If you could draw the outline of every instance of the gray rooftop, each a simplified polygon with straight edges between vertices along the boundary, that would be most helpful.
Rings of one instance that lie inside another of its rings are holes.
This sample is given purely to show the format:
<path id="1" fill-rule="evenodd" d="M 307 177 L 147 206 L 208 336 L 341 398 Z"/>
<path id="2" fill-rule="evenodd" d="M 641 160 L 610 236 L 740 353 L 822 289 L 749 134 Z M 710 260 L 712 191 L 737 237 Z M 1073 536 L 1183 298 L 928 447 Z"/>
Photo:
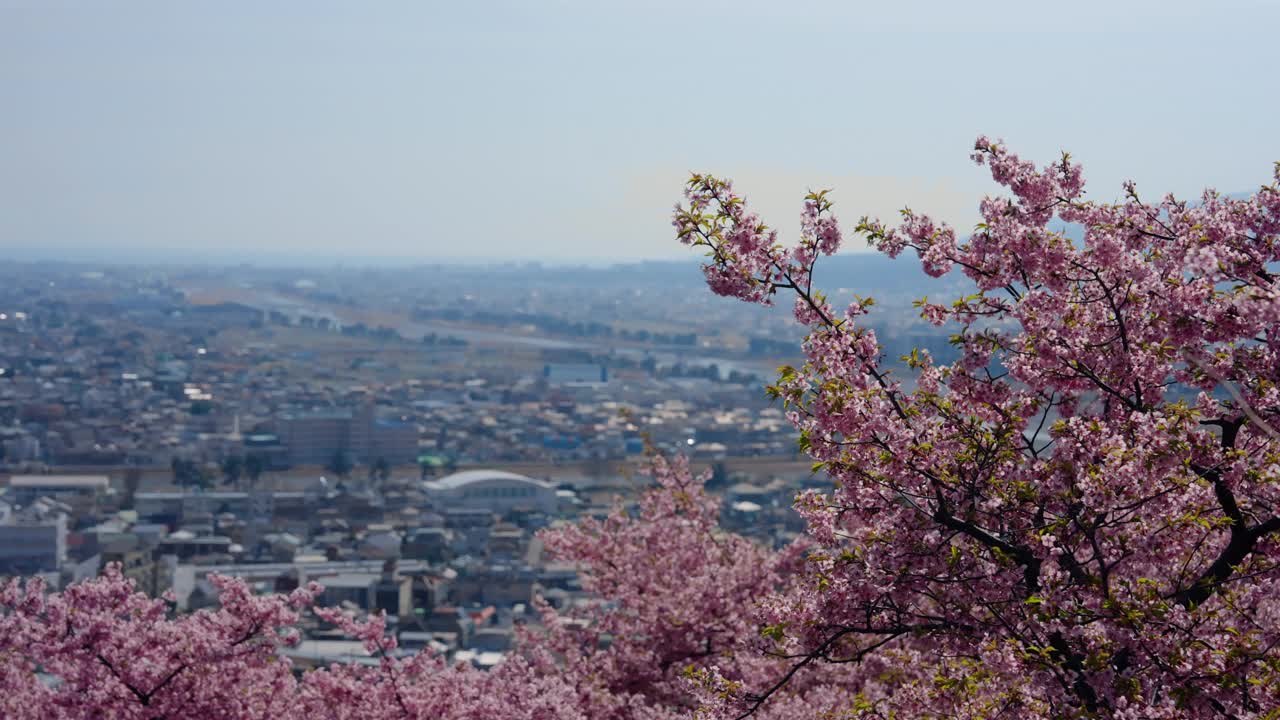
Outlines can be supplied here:
<path id="1" fill-rule="evenodd" d="M 458 489 L 475 483 L 498 480 L 505 480 L 531 484 L 545 488 L 553 487 L 551 483 L 507 471 L 478 469 L 457 472 L 435 480 L 431 480 L 424 483 L 427 487 L 434 489 Z"/>

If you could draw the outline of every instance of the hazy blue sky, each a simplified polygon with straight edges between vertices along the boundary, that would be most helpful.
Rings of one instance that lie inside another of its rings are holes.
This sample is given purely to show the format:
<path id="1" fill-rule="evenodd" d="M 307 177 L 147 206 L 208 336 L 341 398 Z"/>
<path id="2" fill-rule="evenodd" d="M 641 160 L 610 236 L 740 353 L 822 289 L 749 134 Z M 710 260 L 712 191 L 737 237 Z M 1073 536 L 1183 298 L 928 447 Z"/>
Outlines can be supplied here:
<path id="1" fill-rule="evenodd" d="M 1150 193 L 1249 190 L 1268 180 L 1280 152 L 1280 2 L 1256 2 L 694 2 L 690 0 L 518 2 L 66 2 L 0 0 L 0 250 L 12 257 L 59 256 L 131 257 L 148 250 L 230 259 L 304 257 L 595 259 L 679 256 L 667 220 L 687 170 L 705 169 L 733 177 L 771 224 L 791 230 L 806 186 L 835 186 L 837 209 L 848 222 L 867 212 L 886 215 L 906 203 L 969 226 L 977 199 L 993 186 L 966 158 L 977 133 L 999 136 L 1040 162 L 1067 148 L 1086 164 L 1092 196 L 1111 200 L 1126 177 Z"/>

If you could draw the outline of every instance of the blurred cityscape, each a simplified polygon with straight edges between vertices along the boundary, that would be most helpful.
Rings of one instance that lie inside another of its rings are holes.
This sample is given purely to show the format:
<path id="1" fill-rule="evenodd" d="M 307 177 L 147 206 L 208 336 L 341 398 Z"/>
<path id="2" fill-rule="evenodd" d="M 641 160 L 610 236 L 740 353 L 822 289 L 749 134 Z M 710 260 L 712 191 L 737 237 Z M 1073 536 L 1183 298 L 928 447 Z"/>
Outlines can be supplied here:
<path id="1" fill-rule="evenodd" d="M 581 601 L 574 569 L 545 559 L 536 530 L 583 514 L 601 516 L 642 489 L 646 453 L 684 453 L 712 474 L 711 488 L 724 499 L 724 526 L 774 545 L 803 529 L 789 505 L 797 490 L 826 484 L 801 460 L 790 424 L 761 390 L 779 365 L 800 362 L 801 332 L 787 307 L 757 308 L 709 294 L 694 263 L 649 263 L 601 268 L 535 266 L 293 269 L 10 264 L 0 272 L 0 575 L 43 575 L 54 589 L 96 574 L 115 561 L 150 594 L 172 593 L 179 612 L 217 602 L 209 574 L 244 576 L 265 590 L 283 590 L 314 579 L 326 586 L 323 602 L 363 611 L 386 610 L 409 652 L 427 647 L 484 667 L 500 661 L 516 624 L 537 621 L 530 607 L 535 594 L 557 605 Z M 946 360 L 947 336 L 920 321 L 907 288 L 921 287 L 919 270 L 875 255 L 833 257 L 820 271 L 836 307 L 858 294 L 878 301 L 872 319 L 890 360 L 919 346 Z M 292 658 L 302 665 L 361 655 L 360 647 L 317 628 Z"/>

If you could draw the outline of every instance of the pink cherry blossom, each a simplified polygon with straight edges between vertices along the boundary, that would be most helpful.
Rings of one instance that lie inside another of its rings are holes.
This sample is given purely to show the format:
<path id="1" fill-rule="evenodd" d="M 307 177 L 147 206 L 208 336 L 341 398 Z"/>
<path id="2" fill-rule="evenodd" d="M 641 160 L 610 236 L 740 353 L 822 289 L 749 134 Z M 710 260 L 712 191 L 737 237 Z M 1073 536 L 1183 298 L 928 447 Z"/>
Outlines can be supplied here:
<path id="1" fill-rule="evenodd" d="M 866 217 L 857 228 L 871 246 L 893 257 L 913 249 L 929 276 L 962 271 L 980 291 L 949 306 L 921 301 L 923 317 L 936 324 L 957 321 L 959 361 L 939 367 L 926 352 L 908 358 L 916 383 L 902 384 L 860 316 L 864 303 L 835 319 L 808 281 L 813 267 L 806 243 L 817 225 L 807 201 L 796 251 L 775 250 L 768 258 L 803 257 L 803 271 L 778 259 L 766 275 L 718 250 L 737 218 L 723 206 L 729 195 L 705 194 L 698 214 L 677 210 L 682 235 L 709 249 L 709 272 L 739 274 L 796 294 L 796 318 L 809 328 L 803 367 L 785 368 L 770 392 L 784 404 L 806 450 L 838 483 L 832 494 L 803 494 L 796 503 L 816 544 L 799 574 L 758 605 L 791 668 L 772 682 L 757 686 L 712 667 L 703 672 L 708 717 L 732 717 L 765 707 L 791 683 L 829 663 L 852 668 L 857 700 L 847 711 L 858 717 L 1163 718 L 1265 717 L 1280 705 L 1280 413 L 1280 285 L 1280 185 L 1273 184 L 1242 200 L 1207 191 L 1197 204 L 1169 197 L 1148 204 L 1130 183 L 1118 204 L 1086 200 L 1082 169 L 1067 156 L 1041 168 L 980 137 L 973 156 L 1008 193 L 981 202 L 982 221 L 967 238 L 927 215 L 905 209 L 897 227 Z M 693 189 L 728 187 L 728 182 L 698 174 Z M 1084 241 L 1075 243 L 1054 227 L 1081 225 Z"/>

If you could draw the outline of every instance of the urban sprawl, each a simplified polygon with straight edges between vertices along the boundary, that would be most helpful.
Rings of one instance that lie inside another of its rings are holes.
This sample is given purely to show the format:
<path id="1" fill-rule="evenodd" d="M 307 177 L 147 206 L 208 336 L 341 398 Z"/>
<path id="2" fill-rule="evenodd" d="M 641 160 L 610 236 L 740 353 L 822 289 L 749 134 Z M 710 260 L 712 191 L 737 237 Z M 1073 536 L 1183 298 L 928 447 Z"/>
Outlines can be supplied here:
<path id="1" fill-rule="evenodd" d="M 752 310 L 699 293 L 695 269 L 657 265 L 592 270 L 530 267 L 309 270 L 94 267 L 52 264 L 10 265 L 0 277 L 0 575 L 44 576 L 53 590 L 93 575 L 114 562 L 148 594 L 170 597 L 178 613 L 218 602 L 210 575 L 241 576 L 263 591 L 283 591 L 314 580 L 326 587 L 320 602 L 363 612 L 385 611 L 405 653 L 428 649 L 484 668 L 500 662 L 519 623 L 536 623 L 535 596 L 558 606 L 585 601 L 573 569 L 545 556 L 536 530 L 583 515 L 603 516 L 645 487 L 644 458 L 648 453 L 684 453 L 711 474 L 710 486 L 723 500 L 723 525 L 771 544 L 785 542 L 803 527 L 789 506 L 797 490 L 826 483 L 799 459 L 792 426 L 761 390 L 779 364 L 799 361 L 800 334 L 785 312 Z M 928 332 L 891 285 L 878 299 L 889 308 L 885 347 L 924 345 L 945 353 L 946 340 Z M 286 651 L 302 667 L 364 656 L 361 644 L 316 621 L 304 642 Z"/>

